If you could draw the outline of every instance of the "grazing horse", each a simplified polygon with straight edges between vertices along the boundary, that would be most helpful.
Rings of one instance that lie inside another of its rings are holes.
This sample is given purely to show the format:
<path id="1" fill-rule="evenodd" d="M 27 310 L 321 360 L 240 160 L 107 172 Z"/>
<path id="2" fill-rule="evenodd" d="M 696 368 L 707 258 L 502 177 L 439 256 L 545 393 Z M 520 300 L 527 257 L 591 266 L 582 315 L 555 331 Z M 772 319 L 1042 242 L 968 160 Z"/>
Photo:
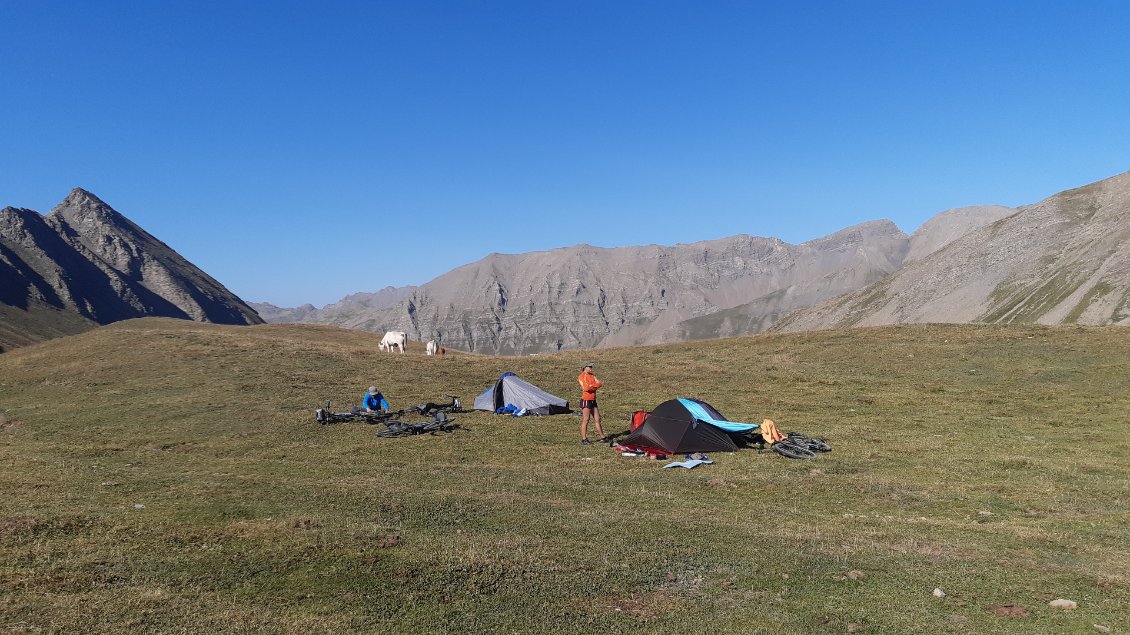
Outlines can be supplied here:
<path id="1" fill-rule="evenodd" d="M 400 331 L 388 331 L 383 337 L 378 346 L 381 351 L 391 352 L 394 346 L 399 347 L 401 353 L 405 352 L 407 340 L 407 333 Z"/>

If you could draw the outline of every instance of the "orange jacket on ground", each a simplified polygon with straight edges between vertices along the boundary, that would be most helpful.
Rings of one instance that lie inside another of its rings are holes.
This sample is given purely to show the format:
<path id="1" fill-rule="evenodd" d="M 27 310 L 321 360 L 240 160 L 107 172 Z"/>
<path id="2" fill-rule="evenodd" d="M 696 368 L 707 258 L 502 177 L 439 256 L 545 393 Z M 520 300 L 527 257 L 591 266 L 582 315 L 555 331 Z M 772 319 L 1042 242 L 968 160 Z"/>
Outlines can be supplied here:
<path id="1" fill-rule="evenodd" d="M 770 419 L 764 419 L 759 428 L 760 433 L 767 443 L 773 444 L 784 439 L 784 435 L 780 432 L 775 424 L 775 422 Z"/>
<path id="2" fill-rule="evenodd" d="M 602 386 L 602 382 L 590 371 L 586 369 L 578 376 L 578 381 L 582 388 L 582 400 L 594 400 L 596 397 L 596 390 Z"/>

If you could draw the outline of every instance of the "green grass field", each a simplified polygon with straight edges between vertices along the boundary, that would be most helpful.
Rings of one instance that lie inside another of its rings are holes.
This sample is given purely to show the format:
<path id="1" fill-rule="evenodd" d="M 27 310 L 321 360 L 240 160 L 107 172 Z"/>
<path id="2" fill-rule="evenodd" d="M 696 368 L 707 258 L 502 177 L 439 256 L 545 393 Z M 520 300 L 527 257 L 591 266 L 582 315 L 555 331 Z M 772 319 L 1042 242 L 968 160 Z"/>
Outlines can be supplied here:
<path id="1" fill-rule="evenodd" d="M 914 326 L 751 338 L 513 358 L 457 354 L 427 359 L 418 344 L 405 355 L 378 353 L 373 335 L 317 326 L 224 327 L 145 318 L 0 354 L 0 633 L 326 633 L 359 632 L 420 633 L 1061 633 L 1130 632 L 1130 330 L 1117 328 Z M 733 420 L 775 419 L 781 428 L 827 437 L 835 451 L 805 463 L 751 450 L 713 456 L 717 463 L 692 470 L 663 470 L 659 462 L 619 457 L 606 446 L 579 446 L 577 416 L 519 419 L 477 413 L 458 416 L 465 429 L 441 436 L 379 439 L 364 425 L 317 426 L 312 411 L 328 398 L 345 407 L 375 382 L 397 409 L 454 392 L 469 401 L 506 369 L 576 403 L 579 364 L 592 359 L 605 386 L 600 399 L 609 433 L 624 430 L 630 413 L 678 396 L 701 396 Z M 1058 597 L 1078 602 L 1073 612 L 1048 607 Z"/>

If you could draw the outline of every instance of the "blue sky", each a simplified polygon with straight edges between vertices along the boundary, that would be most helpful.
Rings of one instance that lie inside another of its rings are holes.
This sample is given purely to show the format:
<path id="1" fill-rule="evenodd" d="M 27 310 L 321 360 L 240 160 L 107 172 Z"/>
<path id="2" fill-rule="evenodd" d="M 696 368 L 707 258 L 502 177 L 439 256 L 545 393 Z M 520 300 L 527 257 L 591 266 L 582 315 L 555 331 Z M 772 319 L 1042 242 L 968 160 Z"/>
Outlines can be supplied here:
<path id="1" fill-rule="evenodd" d="M 0 0 L 0 204 L 50 211 L 74 186 L 90 190 L 245 298 L 287 306 L 330 303 L 352 292 L 419 283 L 492 252 L 522 252 L 585 243 L 603 246 L 688 242 L 744 233 L 802 242 L 869 219 L 890 218 L 908 233 L 938 211 L 971 204 L 1020 205 L 1130 169 L 1130 3 L 1122 1 L 673 2 L 663 1 L 262 2 Z"/>

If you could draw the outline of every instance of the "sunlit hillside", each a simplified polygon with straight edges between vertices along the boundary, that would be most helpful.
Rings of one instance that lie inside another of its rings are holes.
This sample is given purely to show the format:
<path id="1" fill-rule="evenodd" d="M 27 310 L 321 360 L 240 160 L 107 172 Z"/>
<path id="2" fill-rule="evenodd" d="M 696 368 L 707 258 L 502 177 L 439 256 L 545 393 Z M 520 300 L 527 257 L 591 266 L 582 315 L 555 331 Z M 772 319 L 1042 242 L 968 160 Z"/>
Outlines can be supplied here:
<path id="1" fill-rule="evenodd" d="M 234 327 L 152 318 L 128 321 L 0 354 L 0 632 L 415 633 L 699 633 L 1094 633 L 1096 624 L 1121 633 L 1130 629 L 1130 332 L 1123 328 L 914 326 L 769 336 L 512 358 L 453 353 L 430 359 L 416 342 L 406 355 L 379 353 L 375 335 L 329 327 L 290 325 Z M 710 456 L 716 463 L 687 471 L 577 443 L 579 417 L 513 418 L 478 413 L 457 415 L 460 431 L 382 440 L 365 424 L 315 425 L 312 411 L 328 400 L 343 408 L 376 383 L 396 409 L 457 393 L 467 403 L 506 370 L 576 403 L 578 368 L 588 360 L 606 385 L 599 396 L 608 432 L 624 431 L 630 413 L 682 395 L 705 399 L 734 421 L 774 418 L 782 428 L 827 438 L 835 450 L 808 462 L 750 450 Z M 1078 602 L 1075 611 L 1049 607 L 1058 597 Z"/>

